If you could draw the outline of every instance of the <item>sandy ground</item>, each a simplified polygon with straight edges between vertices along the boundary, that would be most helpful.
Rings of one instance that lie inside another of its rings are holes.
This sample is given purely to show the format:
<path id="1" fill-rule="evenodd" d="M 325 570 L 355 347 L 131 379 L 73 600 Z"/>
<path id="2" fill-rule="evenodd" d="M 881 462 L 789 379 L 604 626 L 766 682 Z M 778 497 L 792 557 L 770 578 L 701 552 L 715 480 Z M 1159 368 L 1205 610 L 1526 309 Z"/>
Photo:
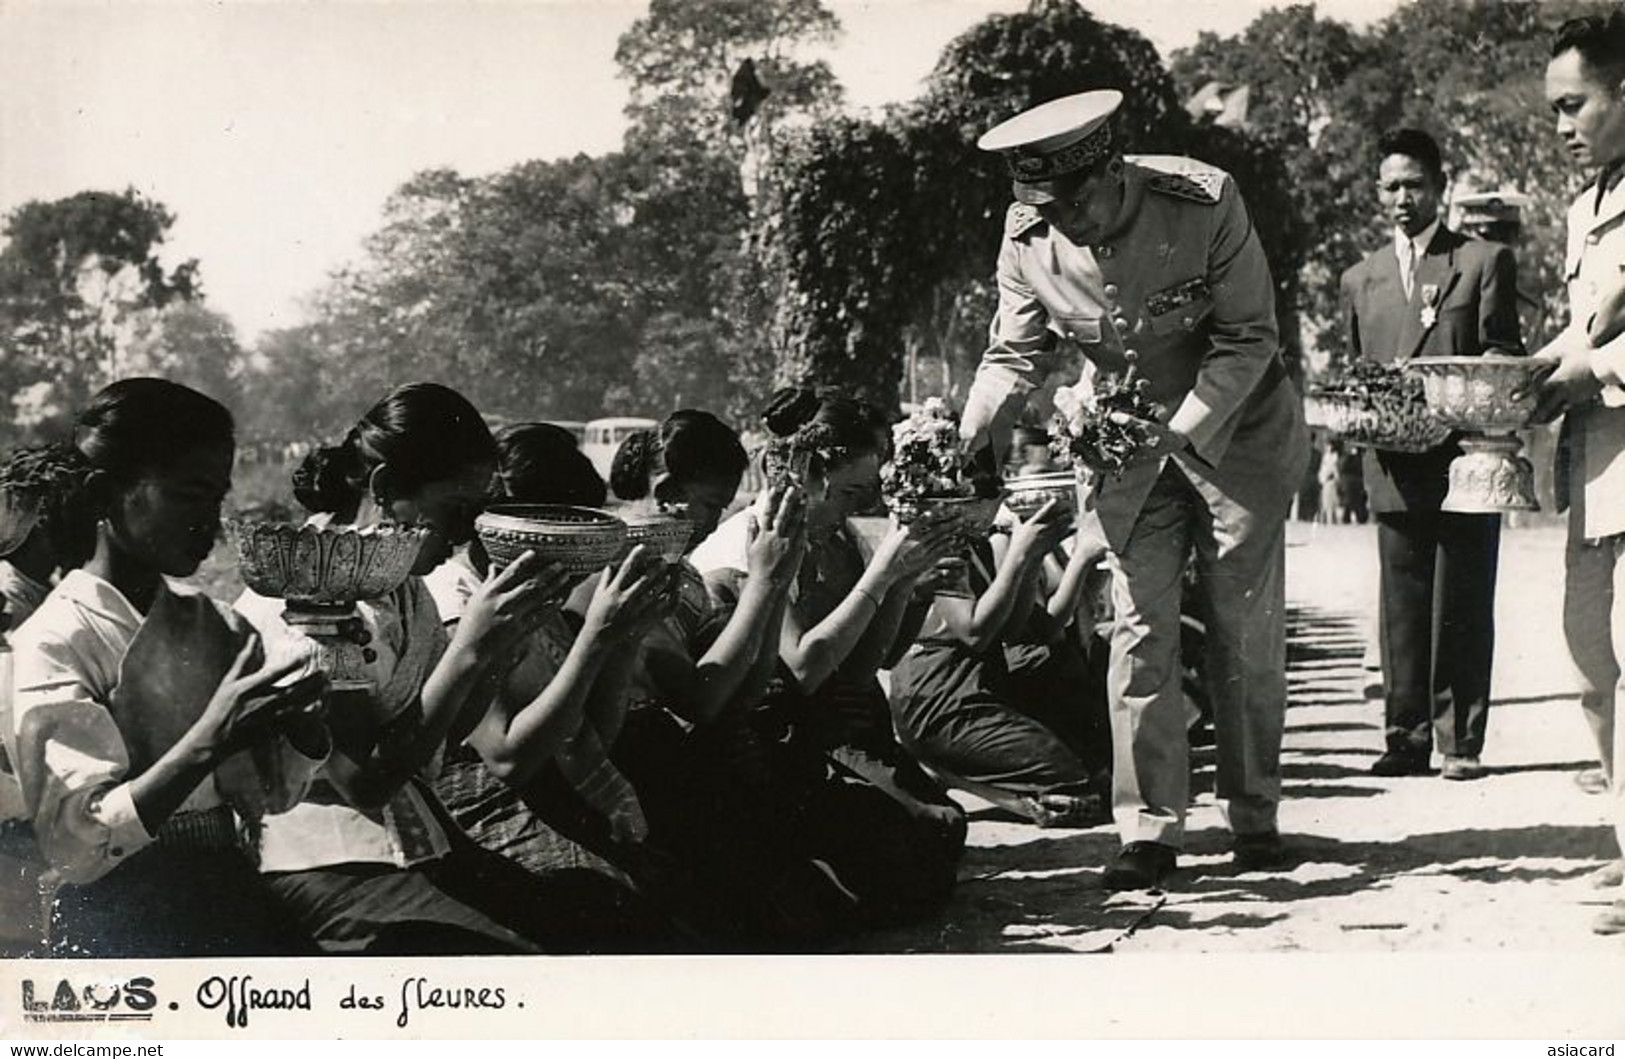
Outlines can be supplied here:
<path id="1" fill-rule="evenodd" d="M 1484 760 L 1491 774 L 1477 782 L 1373 778 L 1366 770 L 1382 748 L 1382 704 L 1363 697 L 1362 656 L 1376 616 L 1376 547 L 1373 527 L 1291 525 L 1288 555 L 1290 703 L 1283 761 L 1285 796 L 1280 822 L 1304 860 L 1290 872 L 1237 874 L 1228 863 L 1228 832 L 1212 790 L 1212 757 L 1199 757 L 1183 867 L 1161 895 L 1109 895 L 1100 886 L 1101 870 L 1119 846 L 1111 826 L 1069 831 L 1034 829 L 967 797 L 973 820 L 959 890 L 940 922 L 864 939 L 861 952 L 1351 952 L 1393 950 L 1425 952 L 1619 952 L 1625 940 L 1593 936 L 1588 925 L 1609 899 L 1584 881 L 1612 847 L 1605 796 L 1585 795 L 1574 782 L 1575 773 L 1596 757 L 1578 707 L 1561 631 L 1562 530 L 1509 528 L 1503 536 L 1494 699 Z"/>

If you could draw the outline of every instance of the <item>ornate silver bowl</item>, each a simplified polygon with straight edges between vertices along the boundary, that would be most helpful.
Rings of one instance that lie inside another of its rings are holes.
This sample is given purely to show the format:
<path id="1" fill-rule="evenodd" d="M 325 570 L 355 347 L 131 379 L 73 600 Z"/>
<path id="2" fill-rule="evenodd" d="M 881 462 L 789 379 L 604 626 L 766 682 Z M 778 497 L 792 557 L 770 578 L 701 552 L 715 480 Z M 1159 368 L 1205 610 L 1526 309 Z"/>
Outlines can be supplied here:
<path id="1" fill-rule="evenodd" d="M 336 691 L 367 689 L 373 685 L 367 670 L 367 651 L 348 636 L 348 629 L 360 618 L 356 603 L 385 597 L 406 582 L 428 530 L 390 525 L 360 528 L 349 526 L 321 527 L 306 524 L 233 520 L 226 523 L 238 555 L 240 573 L 245 583 L 260 595 L 285 600 L 284 622 L 316 642 L 318 664 Z"/>
<path id="2" fill-rule="evenodd" d="M 1053 499 L 1067 512 L 1075 512 L 1077 507 L 1077 476 L 1074 470 L 1021 475 L 1007 479 L 1005 483 L 1006 490 L 1005 505 L 1020 518 L 1027 519 Z"/>
<path id="3" fill-rule="evenodd" d="M 357 529 L 351 526 L 323 527 L 295 523 L 234 521 L 227 524 L 236 544 L 242 578 L 254 591 L 292 603 L 348 607 L 358 601 L 381 598 L 400 586 L 409 574 L 428 531 L 390 525 Z"/>
<path id="4" fill-rule="evenodd" d="M 1441 509 L 1454 512 L 1483 513 L 1539 509 L 1533 487 L 1533 467 L 1519 453 L 1523 444 L 1516 434 L 1534 408 L 1535 396 L 1527 387 L 1540 365 L 1528 358 L 1495 355 L 1469 357 L 1432 357 L 1412 359 L 1404 367 L 1422 378 L 1429 411 L 1443 423 L 1464 433 L 1460 440 L 1463 453 L 1452 461 L 1449 472 L 1449 489 Z"/>
<path id="5" fill-rule="evenodd" d="M 575 575 L 586 576 L 619 559 L 626 552 L 629 533 L 627 523 L 603 510 L 563 505 L 524 504 L 498 504 L 490 507 L 476 519 L 476 530 L 494 568 L 501 569 L 528 550 L 544 563 L 556 563 Z"/>
<path id="6" fill-rule="evenodd" d="M 908 525 L 929 511 L 948 511 L 959 516 L 959 535 L 962 551 L 967 551 L 975 540 L 985 538 L 990 534 L 1003 499 L 1001 495 L 992 497 L 964 497 L 888 498 L 887 505 L 899 525 Z M 968 564 L 961 558 L 949 561 L 953 568 L 952 574 L 936 580 L 936 595 L 968 597 L 972 595 Z"/>
<path id="7" fill-rule="evenodd" d="M 695 522 L 664 512 L 625 513 L 622 517 L 627 526 L 627 541 L 631 548 L 643 543 L 661 554 L 667 563 L 674 564 L 682 561 L 692 540 L 695 529 Z"/>

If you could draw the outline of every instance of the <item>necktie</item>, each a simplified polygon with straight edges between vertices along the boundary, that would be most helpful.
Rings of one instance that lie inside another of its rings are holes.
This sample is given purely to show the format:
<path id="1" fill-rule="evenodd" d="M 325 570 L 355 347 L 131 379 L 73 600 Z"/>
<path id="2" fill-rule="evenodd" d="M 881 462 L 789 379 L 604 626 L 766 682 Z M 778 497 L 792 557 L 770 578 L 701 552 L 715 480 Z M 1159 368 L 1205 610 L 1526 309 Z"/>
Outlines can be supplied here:
<path id="1" fill-rule="evenodd" d="M 1402 286 L 1407 302 L 1411 299 L 1414 286 L 1416 250 L 1411 240 L 1407 238 L 1401 244 L 1400 259 Z"/>

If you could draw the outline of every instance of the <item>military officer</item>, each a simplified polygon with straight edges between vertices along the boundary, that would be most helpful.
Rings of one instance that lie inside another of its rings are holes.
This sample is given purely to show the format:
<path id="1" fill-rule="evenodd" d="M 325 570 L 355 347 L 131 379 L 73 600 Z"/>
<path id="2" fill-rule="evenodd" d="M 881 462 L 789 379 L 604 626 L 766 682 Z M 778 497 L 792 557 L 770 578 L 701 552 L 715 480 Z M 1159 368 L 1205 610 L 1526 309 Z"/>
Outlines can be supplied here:
<path id="1" fill-rule="evenodd" d="M 1112 638 L 1110 684 L 1115 764 L 1113 807 L 1124 846 L 1105 877 L 1107 887 L 1120 890 L 1156 887 L 1176 867 L 1189 791 L 1188 745 L 1179 653 L 1182 574 L 1193 552 L 1210 615 L 1208 657 L 1218 748 L 1218 786 L 1234 836 L 1233 857 L 1243 869 L 1281 865 L 1287 858 L 1277 827 L 1279 756 L 1285 705 L 1284 522 L 1311 453 L 1299 399 L 1281 363 L 1270 272 L 1237 186 L 1225 172 L 1187 158 L 1122 155 L 1111 126 L 1122 93 L 1096 90 L 1045 103 L 990 130 L 978 145 L 1003 154 L 1015 183 L 997 263 L 999 306 L 961 424 L 967 449 L 1003 448 L 1027 394 L 1079 352 L 1092 373 L 1122 373 L 1133 362 L 1165 417 L 1131 422 L 1144 441 L 1121 474 L 1095 476 L 1083 507 L 1085 529 L 1100 532 L 1111 547 L 1116 624 Z"/>

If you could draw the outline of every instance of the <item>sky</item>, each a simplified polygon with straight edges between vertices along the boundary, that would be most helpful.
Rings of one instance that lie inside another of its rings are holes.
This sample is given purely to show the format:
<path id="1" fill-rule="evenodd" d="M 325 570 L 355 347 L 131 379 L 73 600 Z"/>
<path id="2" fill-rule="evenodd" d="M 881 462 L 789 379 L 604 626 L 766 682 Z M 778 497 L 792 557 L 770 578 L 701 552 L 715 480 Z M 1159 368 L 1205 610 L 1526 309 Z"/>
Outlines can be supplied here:
<path id="1" fill-rule="evenodd" d="M 329 270 L 356 256 L 388 193 L 420 169 L 446 165 L 470 176 L 498 171 L 521 161 L 607 152 L 619 145 L 627 92 L 612 61 L 616 40 L 646 9 L 648 0 L 376 0 L 372 2 L 0 0 L 0 214 L 28 201 L 133 186 L 177 214 L 163 258 L 199 258 L 208 304 L 232 318 L 243 339 L 302 320 L 301 298 L 318 287 Z M 914 98 L 944 44 L 989 14 L 1023 10 L 1026 0 L 825 0 L 845 31 L 827 57 L 856 109 Z M 1272 3 L 1267 0 L 1094 0 L 1085 4 L 1097 17 L 1144 32 L 1165 54 L 1193 42 L 1201 29 L 1233 34 Z M 1320 0 L 1322 15 L 1362 24 L 1389 12 L 1398 0 Z"/>

